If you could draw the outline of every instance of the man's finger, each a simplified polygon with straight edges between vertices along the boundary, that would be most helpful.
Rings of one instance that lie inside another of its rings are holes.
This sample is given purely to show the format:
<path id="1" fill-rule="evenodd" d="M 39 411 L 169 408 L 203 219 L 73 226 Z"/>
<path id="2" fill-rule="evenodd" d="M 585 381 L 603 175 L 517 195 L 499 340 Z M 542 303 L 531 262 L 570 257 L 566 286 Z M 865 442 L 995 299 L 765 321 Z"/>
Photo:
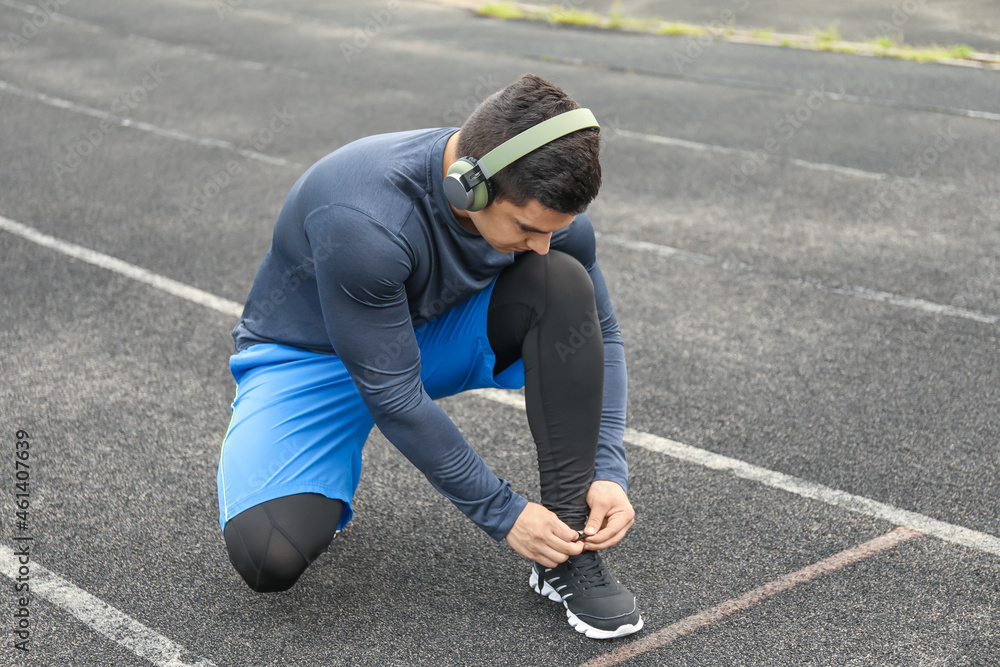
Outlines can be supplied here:
<path id="1" fill-rule="evenodd" d="M 558 525 L 554 527 L 552 532 L 554 536 L 563 542 L 570 543 L 576 542 L 579 538 L 579 532 L 571 528 L 566 524 L 560 521 Z"/>
<path id="2" fill-rule="evenodd" d="M 585 535 L 592 536 L 598 533 L 604 525 L 607 519 L 608 507 L 593 507 L 589 515 L 587 523 L 584 529 Z"/>
<path id="3" fill-rule="evenodd" d="M 604 525 L 607 518 L 607 513 L 610 507 L 602 504 L 595 504 L 591 509 L 584 532 L 589 538 L 597 535 Z"/>
<path id="4" fill-rule="evenodd" d="M 536 556 L 530 559 L 547 568 L 555 568 L 558 564 L 567 560 L 568 556 L 557 551 L 556 549 L 544 548 L 537 552 Z"/>
<path id="5" fill-rule="evenodd" d="M 619 542 L 624 536 L 629 528 L 634 524 L 634 520 L 629 518 L 626 514 L 620 513 L 610 515 L 603 529 L 587 539 L 586 543 L 589 549 L 594 550 L 600 550 L 605 549 Z"/>

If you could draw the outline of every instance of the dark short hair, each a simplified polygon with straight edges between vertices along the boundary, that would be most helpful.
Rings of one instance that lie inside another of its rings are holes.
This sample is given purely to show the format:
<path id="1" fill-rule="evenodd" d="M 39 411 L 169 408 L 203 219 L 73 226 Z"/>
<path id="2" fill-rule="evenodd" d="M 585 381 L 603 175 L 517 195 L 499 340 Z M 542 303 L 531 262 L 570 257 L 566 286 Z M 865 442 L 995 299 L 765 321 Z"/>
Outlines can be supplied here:
<path id="1" fill-rule="evenodd" d="M 599 132 L 592 128 L 570 133 L 535 150 L 497 173 L 491 180 L 495 200 L 509 201 L 517 206 L 524 206 L 534 199 L 545 207 L 564 214 L 581 213 L 597 195 L 601 184 L 601 169 L 599 159 Z M 479 158 L 511 137 L 558 114 L 578 108 L 578 104 L 560 88 L 531 73 L 524 75 L 517 81 L 487 98 L 475 109 L 462 126 L 457 148 L 459 156 Z"/>

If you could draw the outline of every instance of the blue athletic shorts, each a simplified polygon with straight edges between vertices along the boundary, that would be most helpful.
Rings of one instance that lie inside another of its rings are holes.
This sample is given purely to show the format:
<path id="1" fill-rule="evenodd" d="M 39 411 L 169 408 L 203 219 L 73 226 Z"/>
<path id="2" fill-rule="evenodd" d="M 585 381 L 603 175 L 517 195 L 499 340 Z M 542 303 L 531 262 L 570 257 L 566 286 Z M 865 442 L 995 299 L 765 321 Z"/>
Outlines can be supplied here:
<path id="1" fill-rule="evenodd" d="M 231 518 L 250 507 L 275 498 L 300 493 L 316 493 L 345 502 L 338 528 L 343 528 L 353 515 L 351 504 L 361 473 L 361 452 L 374 423 L 340 357 L 277 344 L 256 344 L 230 357 L 230 367 L 237 384 L 230 425 L 223 443 L 217 477 L 221 528 Z M 492 374 L 495 360 L 487 335 L 487 309 L 494 284 L 414 331 L 421 354 L 421 378 L 426 392 L 435 399 L 478 388 L 521 388 L 524 384 L 524 366 L 520 360 L 495 378 Z"/>

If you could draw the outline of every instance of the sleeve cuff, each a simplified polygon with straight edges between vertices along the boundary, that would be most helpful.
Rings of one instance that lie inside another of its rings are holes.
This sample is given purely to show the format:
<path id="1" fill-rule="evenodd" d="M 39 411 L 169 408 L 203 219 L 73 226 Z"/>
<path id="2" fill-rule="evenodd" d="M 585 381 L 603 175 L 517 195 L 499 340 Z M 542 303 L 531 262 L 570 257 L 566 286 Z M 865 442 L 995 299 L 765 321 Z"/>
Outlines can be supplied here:
<path id="1" fill-rule="evenodd" d="M 594 481 L 609 481 L 614 482 L 620 485 L 627 494 L 628 490 L 628 481 L 627 477 L 615 472 L 597 470 L 599 471 L 595 471 Z"/>
<path id="2" fill-rule="evenodd" d="M 483 527 L 490 536 L 498 542 L 504 539 L 511 529 L 520 515 L 526 507 L 528 503 L 527 499 L 511 490 L 512 498 L 505 508 L 500 521 L 493 526 L 485 526 Z"/>

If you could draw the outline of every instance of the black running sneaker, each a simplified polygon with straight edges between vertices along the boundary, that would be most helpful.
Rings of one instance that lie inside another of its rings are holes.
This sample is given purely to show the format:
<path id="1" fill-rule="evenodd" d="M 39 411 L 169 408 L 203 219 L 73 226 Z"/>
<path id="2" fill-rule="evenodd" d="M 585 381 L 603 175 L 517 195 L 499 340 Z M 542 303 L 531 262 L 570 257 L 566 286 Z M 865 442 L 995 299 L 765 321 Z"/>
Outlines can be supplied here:
<path id="1" fill-rule="evenodd" d="M 532 564 L 529 585 L 538 593 L 564 605 L 570 625 L 579 632 L 592 639 L 607 639 L 624 636 L 640 631 L 643 626 L 635 596 L 617 581 L 604 564 L 598 552 L 586 551 L 553 568 L 545 568 L 536 563 Z"/>

